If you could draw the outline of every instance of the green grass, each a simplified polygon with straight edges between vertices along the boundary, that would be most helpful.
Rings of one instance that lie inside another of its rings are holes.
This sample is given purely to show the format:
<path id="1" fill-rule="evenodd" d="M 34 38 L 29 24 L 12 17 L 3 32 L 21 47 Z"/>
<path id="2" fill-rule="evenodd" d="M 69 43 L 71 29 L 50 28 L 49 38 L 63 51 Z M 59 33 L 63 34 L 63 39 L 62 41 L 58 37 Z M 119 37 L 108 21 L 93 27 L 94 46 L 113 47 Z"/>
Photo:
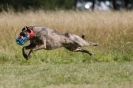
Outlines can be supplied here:
<path id="1" fill-rule="evenodd" d="M 89 63 L 68 64 L 51 64 L 33 65 L 8 65 L 0 66 L 0 88 L 43 88 L 50 88 L 54 87 L 59 88 L 100 88 L 132 88 L 133 86 L 133 73 L 132 62 L 120 63 L 107 63 L 103 62 L 105 63 L 93 63 L 87 64 Z"/>

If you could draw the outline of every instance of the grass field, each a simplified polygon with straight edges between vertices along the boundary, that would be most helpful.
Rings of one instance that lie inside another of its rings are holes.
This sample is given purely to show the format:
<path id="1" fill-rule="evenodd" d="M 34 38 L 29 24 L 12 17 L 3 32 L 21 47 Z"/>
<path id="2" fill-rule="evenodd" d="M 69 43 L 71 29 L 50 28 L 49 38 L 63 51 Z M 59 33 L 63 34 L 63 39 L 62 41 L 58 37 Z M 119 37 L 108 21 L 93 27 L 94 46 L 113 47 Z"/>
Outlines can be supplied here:
<path id="1" fill-rule="evenodd" d="M 54 88 L 52 87 L 59 88 L 132 88 L 133 86 L 133 27 L 133 12 L 87 12 L 61 11 L 53 12 L 49 11 L 45 12 L 41 11 L 36 12 L 30 11 L 25 12 L 21 13 L 16 13 L 12 12 L 4 12 L 0 13 L 0 88 Z M 86 35 L 86 40 L 95 42 L 99 43 L 99 47 L 84 47 L 97 54 L 92 57 L 88 55 L 80 53 L 76 53 L 68 51 L 62 48 L 50 51 L 45 51 L 45 50 L 34 52 L 31 59 L 28 62 L 24 59 L 21 53 L 21 47 L 16 44 L 15 40 L 18 34 L 24 26 L 31 26 L 29 25 L 40 26 L 46 26 L 54 29 L 61 32 L 69 32 L 81 35 L 83 34 Z"/>

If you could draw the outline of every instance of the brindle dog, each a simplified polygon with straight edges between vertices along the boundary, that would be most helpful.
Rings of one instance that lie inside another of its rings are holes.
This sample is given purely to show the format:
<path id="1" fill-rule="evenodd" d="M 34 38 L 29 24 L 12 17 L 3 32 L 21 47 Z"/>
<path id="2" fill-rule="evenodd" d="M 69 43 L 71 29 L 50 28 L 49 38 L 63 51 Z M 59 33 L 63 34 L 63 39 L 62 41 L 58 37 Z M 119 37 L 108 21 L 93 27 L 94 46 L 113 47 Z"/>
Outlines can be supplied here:
<path id="1" fill-rule="evenodd" d="M 90 55 L 92 55 L 92 53 L 87 50 L 81 48 L 81 47 L 90 45 L 97 46 L 98 44 L 96 43 L 88 42 L 84 40 L 84 35 L 81 37 L 80 37 L 77 35 L 69 33 L 65 33 L 63 34 L 49 28 L 43 27 L 29 26 L 28 28 L 27 26 L 23 28 L 21 33 L 19 34 L 22 36 L 26 36 L 24 35 L 28 34 L 30 42 L 31 43 L 27 46 L 25 46 L 22 48 L 22 52 L 25 59 L 28 60 L 30 57 L 32 52 L 38 50 L 44 49 L 46 50 L 50 50 L 63 47 L 70 51 L 77 52 L 81 52 L 86 53 Z M 32 35 L 29 34 L 32 33 Z"/>

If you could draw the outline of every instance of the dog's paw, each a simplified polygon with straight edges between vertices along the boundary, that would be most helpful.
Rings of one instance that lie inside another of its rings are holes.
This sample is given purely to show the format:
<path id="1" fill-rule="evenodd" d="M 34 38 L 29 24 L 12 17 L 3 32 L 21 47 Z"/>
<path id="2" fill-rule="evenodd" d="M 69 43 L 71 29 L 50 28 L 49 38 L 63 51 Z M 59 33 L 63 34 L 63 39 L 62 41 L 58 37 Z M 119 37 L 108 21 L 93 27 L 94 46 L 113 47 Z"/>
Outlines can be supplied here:
<path id="1" fill-rule="evenodd" d="M 22 52 L 23 56 L 27 61 L 31 56 L 29 54 L 30 51 L 29 50 L 25 50 L 23 47 Z"/>
<path id="2" fill-rule="evenodd" d="M 23 57 L 27 60 L 29 59 L 28 55 L 24 54 L 23 53 Z"/>

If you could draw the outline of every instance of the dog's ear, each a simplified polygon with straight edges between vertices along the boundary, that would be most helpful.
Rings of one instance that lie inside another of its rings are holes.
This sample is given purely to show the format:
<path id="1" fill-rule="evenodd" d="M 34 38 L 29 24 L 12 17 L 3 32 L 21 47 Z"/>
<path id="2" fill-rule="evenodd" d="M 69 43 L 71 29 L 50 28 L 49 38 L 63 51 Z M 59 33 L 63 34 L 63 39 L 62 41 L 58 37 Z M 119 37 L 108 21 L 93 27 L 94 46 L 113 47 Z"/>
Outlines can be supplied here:
<path id="1" fill-rule="evenodd" d="M 31 31 L 30 27 L 27 27 L 26 25 L 27 32 L 30 33 L 31 33 Z"/>
<path id="2" fill-rule="evenodd" d="M 22 32 L 26 32 L 28 27 L 26 25 L 23 29 L 22 27 Z"/>
<path id="3" fill-rule="evenodd" d="M 30 34 L 31 31 L 29 27 L 27 26 L 25 26 L 22 30 L 22 32 L 29 32 Z"/>

